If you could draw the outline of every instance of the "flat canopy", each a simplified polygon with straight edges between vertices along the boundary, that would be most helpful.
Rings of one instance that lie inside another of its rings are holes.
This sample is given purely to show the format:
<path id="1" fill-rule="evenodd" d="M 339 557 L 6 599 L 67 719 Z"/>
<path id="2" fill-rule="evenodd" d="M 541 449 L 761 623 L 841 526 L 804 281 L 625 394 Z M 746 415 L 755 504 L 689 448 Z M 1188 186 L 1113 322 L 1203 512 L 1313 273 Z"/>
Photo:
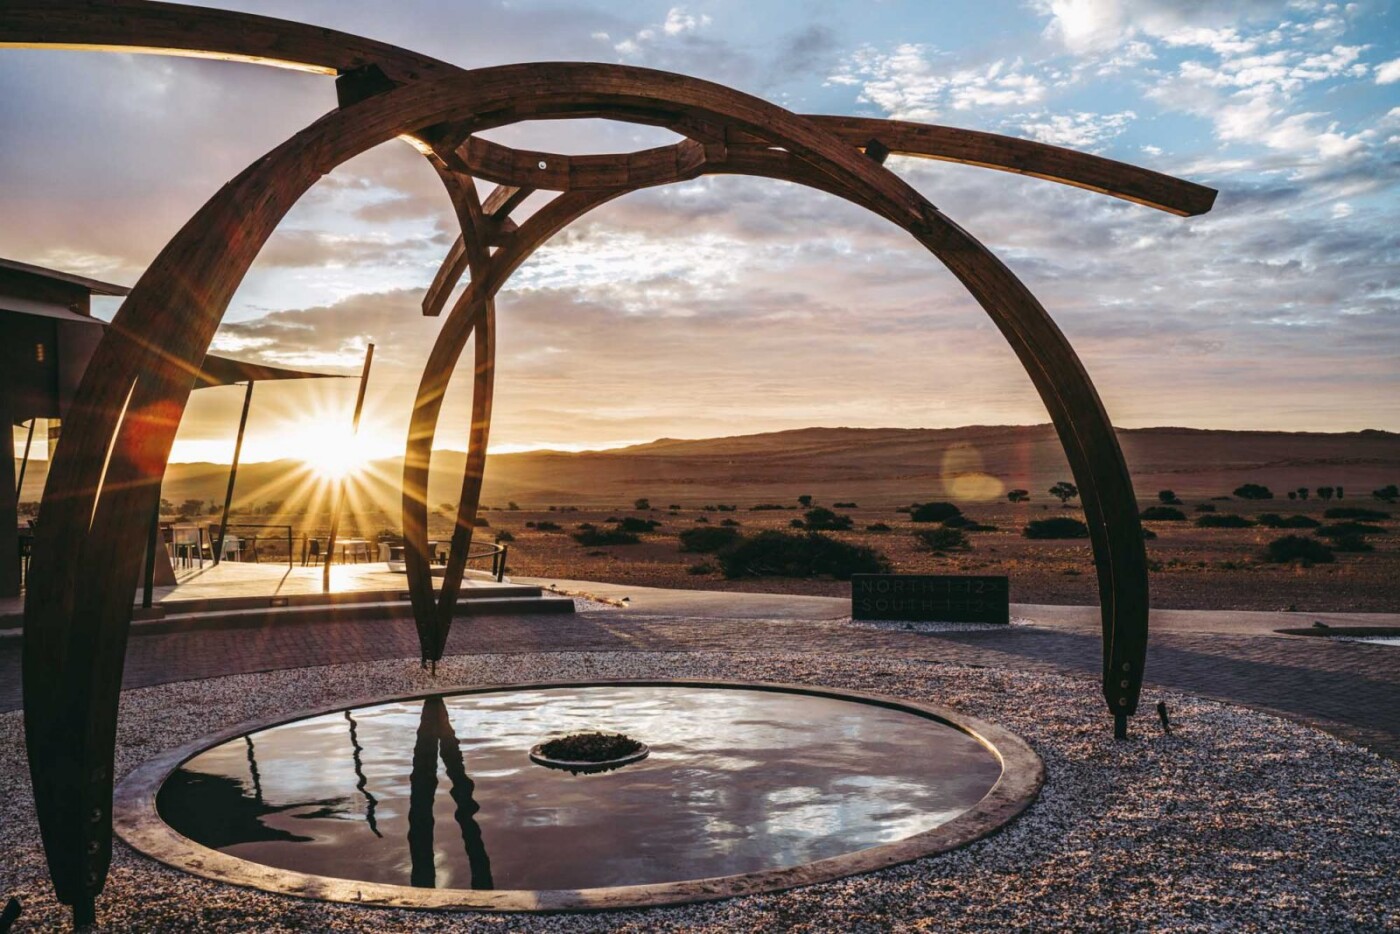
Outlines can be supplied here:
<path id="1" fill-rule="evenodd" d="M 329 378 L 348 378 L 344 375 L 312 372 L 262 365 L 210 354 L 205 359 L 195 383 L 195 389 L 229 385 L 237 383 L 279 380 Z"/>
<path id="2" fill-rule="evenodd" d="M 0 268 L 78 286 L 93 294 L 112 296 L 124 296 L 130 294 L 130 288 L 90 278 L 14 260 L 0 258 Z"/>

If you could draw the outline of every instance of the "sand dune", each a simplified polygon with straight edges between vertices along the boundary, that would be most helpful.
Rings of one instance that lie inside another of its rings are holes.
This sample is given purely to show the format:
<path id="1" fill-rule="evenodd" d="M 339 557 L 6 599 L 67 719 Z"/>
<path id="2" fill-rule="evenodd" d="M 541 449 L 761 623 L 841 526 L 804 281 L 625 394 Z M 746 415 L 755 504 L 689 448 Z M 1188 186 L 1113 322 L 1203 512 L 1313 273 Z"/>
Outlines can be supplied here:
<path id="1" fill-rule="evenodd" d="M 1006 490 L 1020 487 L 1039 493 L 1070 473 L 1051 426 L 972 426 L 953 429 L 881 429 L 817 428 L 699 440 L 669 439 L 603 452 L 533 452 L 490 457 L 484 501 L 490 504 L 613 504 L 647 496 L 659 503 L 790 501 L 798 493 L 811 493 L 823 501 L 850 499 L 873 504 L 937 498 L 971 501 L 1001 498 Z M 1342 485 L 1353 498 L 1400 479 L 1400 434 L 1377 431 L 1318 433 L 1212 431 L 1183 428 L 1121 430 L 1120 437 L 1140 495 L 1149 499 L 1162 487 L 1193 496 L 1225 495 L 1243 482 L 1264 483 L 1278 492 L 1301 486 Z M 167 473 L 163 495 L 169 500 L 221 500 L 227 468 L 211 464 L 174 464 Z M 287 486 L 278 481 L 298 473 L 299 464 L 280 461 L 242 466 L 238 497 Z M 429 496 L 433 503 L 456 501 L 464 455 L 458 451 L 437 451 Z M 396 510 L 400 460 L 376 461 L 368 496 L 392 513 Z M 38 499 L 44 474 L 42 462 L 30 466 L 23 499 Z"/>

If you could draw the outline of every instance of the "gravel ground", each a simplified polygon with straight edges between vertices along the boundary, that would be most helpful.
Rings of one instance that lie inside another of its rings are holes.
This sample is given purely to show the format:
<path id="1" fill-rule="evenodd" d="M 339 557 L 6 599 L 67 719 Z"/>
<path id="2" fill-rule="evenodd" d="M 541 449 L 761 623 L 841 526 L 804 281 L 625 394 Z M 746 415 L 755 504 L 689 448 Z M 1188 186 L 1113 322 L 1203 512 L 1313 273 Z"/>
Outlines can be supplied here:
<path id="1" fill-rule="evenodd" d="M 541 916 L 417 913 L 322 904 L 207 882 L 155 864 L 118 843 L 111 875 L 98 907 L 100 923 L 109 930 L 172 931 L 297 930 L 702 931 L 1059 930 L 1277 931 L 1400 930 L 1400 767 L 1325 734 L 1259 713 L 1186 696 L 1153 694 L 1144 705 L 1167 700 L 1176 732 L 1167 738 L 1150 717 L 1137 718 L 1133 741 L 1115 743 L 1095 685 L 1069 678 L 896 660 L 866 661 L 818 655 L 564 653 L 450 658 L 439 666 L 439 685 L 543 680 L 587 673 L 599 677 L 688 676 L 815 683 L 921 699 L 997 721 L 1022 735 L 1045 760 L 1048 782 L 1035 806 L 1001 833 L 961 850 L 868 875 L 788 892 L 678 908 L 601 914 Z M 371 695 L 425 690 L 434 684 L 413 659 L 187 681 L 124 694 L 117 761 L 120 775 L 145 758 L 226 724 Z M 0 863 L 0 896 L 18 894 L 26 907 L 16 930 L 64 928 L 69 914 L 51 896 L 31 807 L 19 712 L 0 716 L 0 813 L 7 849 Z"/>

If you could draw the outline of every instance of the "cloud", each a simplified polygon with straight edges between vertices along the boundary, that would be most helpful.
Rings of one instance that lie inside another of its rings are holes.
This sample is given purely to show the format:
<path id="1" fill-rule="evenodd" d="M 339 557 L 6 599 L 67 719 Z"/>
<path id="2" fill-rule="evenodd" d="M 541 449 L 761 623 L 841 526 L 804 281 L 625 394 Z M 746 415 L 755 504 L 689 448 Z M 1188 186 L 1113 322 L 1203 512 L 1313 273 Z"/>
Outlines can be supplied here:
<path id="1" fill-rule="evenodd" d="M 1091 150 L 1108 140 L 1120 134 L 1137 115 L 1132 110 L 1109 114 L 1099 114 L 1083 112 L 1064 114 L 1037 113 L 1022 116 L 1019 126 L 1021 132 L 1033 139 L 1054 145 Z"/>
<path id="2" fill-rule="evenodd" d="M 872 46 L 863 47 L 847 58 L 828 79 L 831 84 L 859 87 L 858 101 L 874 105 L 894 119 L 935 120 L 947 109 L 963 111 L 986 107 L 995 108 L 1035 104 L 1044 99 L 1051 84 L 1064 77 L 1056 73 L 1040 74 L 1027 68 L 1021 59 L 999 59 L 981 66 L 948 69 L 947 56 L 927 44 L 902 43 L 884 51 Z"/>
<path id="3" fill-rule="evenodd" d="M 1381 64 L 1375 69 L 1375 80 L 1378 85 L 1385 85 L 1395 83 L 1400 80 L 1400 57 Z"/>

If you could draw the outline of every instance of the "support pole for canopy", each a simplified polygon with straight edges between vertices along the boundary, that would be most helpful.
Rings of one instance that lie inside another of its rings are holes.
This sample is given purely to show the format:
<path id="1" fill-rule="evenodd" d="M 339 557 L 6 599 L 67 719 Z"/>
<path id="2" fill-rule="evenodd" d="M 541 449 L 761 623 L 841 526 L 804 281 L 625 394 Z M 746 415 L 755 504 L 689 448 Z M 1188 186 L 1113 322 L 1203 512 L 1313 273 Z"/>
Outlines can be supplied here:
<path id="1" fill-rule="evenodd" d="M 18 490 L 15 484 L 15 465 L 13 431 L 14 424 L 10 409 L 10 399 L 0 392 L 0 436 L 5 450 L 0 453 L 0 597 L 19 596 L 21 584 L 20 553 L 18 527 Z"/>
<path id="2" fill-rule="evenodd" d="M 30 454 L 37 418 L 31 418 L 30 420 L 22 458 L 20 463 L 16 485 L 16 495 L 17 501 L 21 494 L 28 461 Z"/>
<path id="3" fill-rule="evenodd" d="M 142 608 L 147 609 L 152 608 L 156 563 L 158 550 L 163 544 L 160 540 L 160 507 L 158 502 L 156 507 L 152 512 L 147 542 L 143 579 Z"/>
<path id="4" fill-rule="evenodd" d="M 212 562 L 217 566 L 222 559 L 230 510 L 246 427 L 255 381 L 250 379 L 247 385 L 241 413 L 223 508 Z"/>
<path id="5" fill-rule="evenodd" d="M 329 593 L 331 568 L 345 492 L 346 478 L 342 477 L 339 484 L 331 518 L 331 524 L 323 566 L 323 592 Z M 368 343 L 358 390 L 352 425 L 352 438 L 357 436 L 374 350 L 374 343 Z"/>

